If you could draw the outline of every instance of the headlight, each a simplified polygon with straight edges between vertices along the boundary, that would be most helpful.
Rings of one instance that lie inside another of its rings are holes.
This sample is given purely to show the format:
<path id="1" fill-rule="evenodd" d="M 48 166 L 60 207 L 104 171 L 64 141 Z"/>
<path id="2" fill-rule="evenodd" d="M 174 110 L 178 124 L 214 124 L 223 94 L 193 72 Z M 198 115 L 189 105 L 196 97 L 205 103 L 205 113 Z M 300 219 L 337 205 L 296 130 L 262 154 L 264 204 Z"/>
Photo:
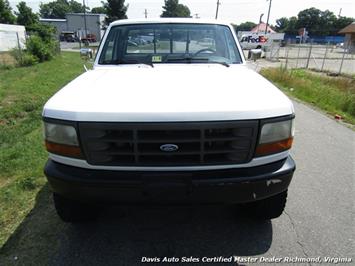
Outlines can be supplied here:
<path id="1" fill-rule="evenodd" d="M 45 139 L 51 142 L 69 145 L 78 146 L 78 143 L 77 136 L 75 128 L 71 126 L 63 125 L 48 123 L 44 122 L 45 135 Z"/>
<path id="2" fill-rule="evenodd" d="M 49 152 L 65 156 L 74 157 L 82 157 L 82 153 L 79 144 L 77 136 L 76 130 L 73 126 L 44 122 L 44 132 L 46 147 Z"/>
<path id="3" fill-rule="evenodd" d="M 279 122 L 267 123 L 262 126 L 260 134 L 259 141 L 256 151 L 256 156 L 263 156 L 272 154 L 284 151 L 290 149 L 292 145 L 294 133 L 294 119 L 282 121 Z"/>

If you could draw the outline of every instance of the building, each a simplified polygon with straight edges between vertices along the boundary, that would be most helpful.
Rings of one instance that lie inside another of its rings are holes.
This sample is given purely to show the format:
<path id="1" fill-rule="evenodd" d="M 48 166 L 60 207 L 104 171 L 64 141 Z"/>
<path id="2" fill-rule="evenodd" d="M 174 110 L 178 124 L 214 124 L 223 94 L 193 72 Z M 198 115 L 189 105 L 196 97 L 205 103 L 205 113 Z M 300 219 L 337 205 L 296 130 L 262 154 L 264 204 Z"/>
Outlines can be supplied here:
<path id="1" fill-rule="evenodd" d="M 13 49 L 14 48 L 21 48 L 21 49 L 25 48 L 26 40 L 26 34 L 25 27 L 21 25 L 0 24 L 0 52 L 9 51 Z"/>
<path id="2" fill-rule="evenodd" d="M 85 22 L 84 13 L 67 13 L 65 19 L 53 19 L 41 18 L 40 21 L 42 23 L 54 26 L 57 30 L 58 36 L 63 32 L 69 32 L 67 31 L 73 32 L 79 37 L 85 37 Z M 96 14 L 86 13 L 86 18 L 87 34 L 94 34 L 98 42 L 103 36 L 104 32 L 103 28 L 105 15 L 103 14 Z"/>
<path id="3" fill-rule="evenodd" d="M 355 22 L 352 23 L 344 28 L 337 33 L 341 34 L 345 34 L 344 46 L 348 48 L 349 52 L 354 53 L 355 53 Z"/>
<path id="4" fill-rule="evenodd" d="M 41 18 L 40 21 L 41 23 L 48 24 L 56 28 L 57 29 L 57 33 L 59 34 L 63 31 L 67 31 L 67 20 L 65 19 L 49 19 Z"/>
<path id="5" fill-rule="evenodd" d="M 258 33 L 259 32 L 264 33 L 266 28 L 266 23 L 262 22 L 260 23 L 250 30 L 252 32 Z M 268 24 L 267 29 L 267 33 L 276 33 Z"/>

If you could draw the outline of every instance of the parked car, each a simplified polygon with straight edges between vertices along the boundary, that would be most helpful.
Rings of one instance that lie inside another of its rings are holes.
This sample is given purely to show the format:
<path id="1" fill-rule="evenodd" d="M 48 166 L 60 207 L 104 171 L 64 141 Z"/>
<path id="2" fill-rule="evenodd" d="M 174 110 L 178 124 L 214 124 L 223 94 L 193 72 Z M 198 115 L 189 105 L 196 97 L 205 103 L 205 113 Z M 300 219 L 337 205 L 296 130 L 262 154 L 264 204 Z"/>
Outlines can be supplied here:
<path id="1" fill-rule="evenodd" d="M 271 219 L 281 215 L 285 206 L 288 188 L 295 170 L 295 164 L 290 154 L 294 133 L 294 109 L 291 101 L 274 85 L 246 66 L 244 56 L 231 25 L 214 20 L 173 19 L 120 20 L 110 24 L 99 47 L 93 68 L 78 77 L 58 91 L 44 106 L 43 115 L 46 148 L 50 155 L 44 170 L 53 193 L 55 207 L 60 218 L 67 222 L 80 222 L 95 218 L 99 210 L 99 204 L 125 203 L 165 203 L 217 203 L 242 205 L 249 215 L 261 219 Z M 132 50 L 132 37 L 138 34 L 153 36 L 155 41 L 149 46 L 135 44 Z M 186 38 L 176 38 L 172 31 L 185 33 Z M 198 42 L 205 37 L 210 41 L 202 43 Z"/>
<path id="2" fill-rule="evenodd" d="M 70 31 L 63 31 L 62 33 L 61 31 L 60 37 L 60 41 L 73 42 L 77 41 L 77 38 L 74 32 Z"/>
<path id="3" fill-rule="evenodd" d="M 344 46 L 344 43 L 342 42 L 340 43 L 339 43 L 335 46 L 338 48 L 342 48 L 343 50 Z"/>
<path id="4" fill-rule="evenodd" d="M 95 35 L 93 34 L 87 34 L 87 35 L 81 38 L 81 41 L 84 43 L 88 42 L 89 43 L 96 42 L 97 40 Z"/>

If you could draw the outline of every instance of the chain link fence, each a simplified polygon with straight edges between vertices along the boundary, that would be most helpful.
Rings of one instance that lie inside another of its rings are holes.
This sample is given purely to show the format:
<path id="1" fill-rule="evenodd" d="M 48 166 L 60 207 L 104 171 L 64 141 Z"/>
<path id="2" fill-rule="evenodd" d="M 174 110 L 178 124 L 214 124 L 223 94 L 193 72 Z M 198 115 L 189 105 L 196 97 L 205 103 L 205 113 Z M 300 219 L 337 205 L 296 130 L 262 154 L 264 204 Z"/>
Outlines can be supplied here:
<path id="1" fill-rule="evenodd" d="M 310 43 L 305 44 L 287 44 L 285 47 L 281 47 L 277 44 L 270 46 L 265 53 L 265 57 L 268 61 L 275 62 L 279 62 L 284 67 L 288 69 L 297 68 L 301 68 L 312 69 L 318 71 L 339 74 L 355 75 L 355 53 L 346 46 L 337 46 L 329 44 L 323 45 Z"/>

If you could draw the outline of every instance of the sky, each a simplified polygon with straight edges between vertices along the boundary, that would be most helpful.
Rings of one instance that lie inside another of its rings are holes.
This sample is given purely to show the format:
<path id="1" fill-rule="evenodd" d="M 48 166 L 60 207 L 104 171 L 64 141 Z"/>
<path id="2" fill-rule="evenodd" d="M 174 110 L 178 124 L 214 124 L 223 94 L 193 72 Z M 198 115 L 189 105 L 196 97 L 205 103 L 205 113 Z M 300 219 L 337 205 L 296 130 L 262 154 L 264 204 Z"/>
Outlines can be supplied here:
<path id="1" fill-rule="evenodd" d="M 338 15 L 340 11 L 342 16 L 355 17 L 355 0 L 272 0 L 272 6 L 270 16 L 270 23 L 275 24 L 277 18 L 286 17 L 297 16 L 298 12 L 307 8 L 314 7 L 323 10 L 327 9 Z M 230 22 L 238 24 L 247 21 L 251 21 L 257 23 L 261 14 L 264 13 L 262 20 L 266 21 L 269 4 L 267 0 L 220 0 L 219 14 L 218 18 L 226 20 Z M 144 18 L 144 10 L 147 9 L 148 17 L 154 18 L 160 16 L 164 0 L 125 0 L 129 5 L 127 14 L 129 19 Z M 217 0 L 179 0 L 180 3 L 188 6 L 192 15 L 198 14 L 200 18 L 214 18 L 216 13 L 216 6 Z M 38 13 L 40 3 L 50 2 L 50 0 L 29 0 L 25 3 Z M 97 6 L 101 6 L 101 0 L 85 0 L 87 5 L 91 8 Z M 10 3 L 14 10 L 16 10 L 16 4 L 22 0 L 9 0 Z M 82 1 L 78 0 L 77 1 L 82 3 Z"/>

